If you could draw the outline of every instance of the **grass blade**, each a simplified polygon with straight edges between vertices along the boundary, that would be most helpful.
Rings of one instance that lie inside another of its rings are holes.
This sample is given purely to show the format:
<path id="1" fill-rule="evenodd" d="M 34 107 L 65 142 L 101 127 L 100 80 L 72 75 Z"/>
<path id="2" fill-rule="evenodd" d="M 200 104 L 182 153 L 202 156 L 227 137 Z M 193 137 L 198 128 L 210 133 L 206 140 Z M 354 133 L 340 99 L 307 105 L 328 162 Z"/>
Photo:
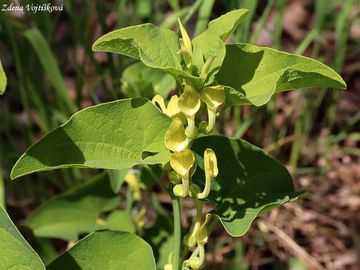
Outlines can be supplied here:
<path id="1" fill-rule="evenodd" d="M 76 111 L 77 109 L 73 101 L 71 100 L 64 81 L 57 63 L 55 57 L 54 57 L 48 44 L 44 37 L 41 33 L 36 27 L 32 29 L 28 30 L 23 34 L 28 40 L 37 54 L 40 61 L 43 67 L 46 71 L 55 89 L 56 94 L 64 106 L 65 105 L 67 108 L 67 112 L 71 113 Z"/>

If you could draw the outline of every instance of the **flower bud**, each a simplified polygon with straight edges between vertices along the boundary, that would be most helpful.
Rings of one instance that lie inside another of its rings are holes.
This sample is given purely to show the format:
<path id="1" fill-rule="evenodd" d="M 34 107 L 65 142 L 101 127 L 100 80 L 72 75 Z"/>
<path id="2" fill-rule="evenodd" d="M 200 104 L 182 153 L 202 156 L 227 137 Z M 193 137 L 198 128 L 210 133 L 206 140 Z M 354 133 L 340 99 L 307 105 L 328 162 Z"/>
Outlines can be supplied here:
<path id="1" fill-rule="evenodd" d="M 188 34 L 186 30 L 179 19 L 178 20 L 179 28 L 182 36 L 183 37 L 179 39 L 180 45 L 180 52 L 183 56 L 184 61 L 187 68 L 190 69 L 192 64 L 192 44 Z"/>
<path id="2" fill-rule="evenodd" d="M 186 194 L 184 190 L 184 185 L 182 184 L 178 184 L 174 186 L 173 189 L 173 194 L 178 197 L 185 197 L 186 195 Z"/>

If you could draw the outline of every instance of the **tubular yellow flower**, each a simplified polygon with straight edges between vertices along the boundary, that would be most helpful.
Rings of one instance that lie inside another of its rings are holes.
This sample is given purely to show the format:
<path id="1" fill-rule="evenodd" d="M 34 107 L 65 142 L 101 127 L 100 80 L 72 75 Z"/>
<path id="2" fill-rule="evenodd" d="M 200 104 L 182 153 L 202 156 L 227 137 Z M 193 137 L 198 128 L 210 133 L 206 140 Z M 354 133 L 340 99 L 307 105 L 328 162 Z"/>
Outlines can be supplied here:
<path id="1" fill-rule="evenodd" d="M 181 176 L 182 180 L 182 184 L 179 184 L 175 186 L 173 190 L 175 195 L 183 197 L 187 196 L 189 192 L 190 178 L 190 171 L 193 166 L 195 162 L 195 158 L 191 150 L 187 149 L 177 153 L 173 153 L 171 157 L 170 158 L 170 163 L 173 169 Z"/>
<path id="2" fill-rule="evenodd" d="M 225 101 L 225 94 L 224 87 L 220 85 L 216 85 L 218 86 L 211 86 L 203 88 L 200 94 L 201 98 L 202 101 L 207 104 L 208 118 L 208 123 L 207 127 L 203 130 L 205 133 L 209 133 L 214 129 L 216 117 L 216 111 L 219 106 Z"/>
<path id="3" fill-rule="evenodd" d="M 186 132 L 187 136 L 192 139 L 196 137 L 197 133 L 196 127 L 195 124 L 195 116 L 198 111 L 199 111 L 201 104 L 200 96 L 197 92 L 190 84 L 186 83 L 185 86 L 184 91 L 179 98 L 178 105 L 180 110 L 186 117 L 188 125 Z"/>
<path id="4" fill-rule="evenodd" d="M 179 39 L 181 50 L 180 48 L 180 52 L 183 56 L 184 61 L 187 68 L 190 68 L 192 64 L 192 44 L 188 34 L 186 30 L 179 19 L 178 20 L 179 28 L 182 36 L 183 37 Z"/>
<path id="5" fill-rule="evenodd" d="M 164 143 L 167 148 L 175 152 L 179 152 L 185 149 L 188 144 L 189 140 L 185 134 L 185 129 L 182 122 L 179 118 L 174 118 L 171 123 L 165 135 Z"/>
<path id="6" fill-rule="evenodd" d="M 201 245 L 205 245 L 207 243 L 208 239 L 208 228 L 207 228 L 212 218 L 213 217 L 209 214 L 207 214 L 204 222 L 199 228 L 197 231 L 196 236 L 197 243 Z"/>
<path id="7" fill-rule="evenodd" d="M 145 207 L 142 207 L 138 213 L 136 215 L 134 221 L 135 225 L 137 229 L 137 230 L 141 232 L 143 228 L 145 223 L 145 219 L 146 209 Z"/>
<path id="8" fill-rule="evenodd" d="M 204 189 L 198 196 L 199 199 L 204 199 L 209 195 L 211 187 L 211 183 L 214 177 L 216 177 L 218 174 L 217 158 L 213 150 L 209 148 L 208 148 L 204 151 L 204 155 L 205 175 L 205 185 Z"/>
<path id="9" fill-rule="evenodd" d="M 159 95 L 155 95 L 152 100 L 152 102 L 154 105 L 158 104 L 161 110 L 167 115 L 172 118 L 178 117 L 179 118 L 185 123 L 185 117 L 183 113 L 180 110 L 178 106 L 178 102 L 179 98 L 177 95 L 173 95 L 170 99 L 167 106 L 165 104 L 163 97 Z"/>
<path id="10" fill-rule="evenodd" d="M 194 155 L 192 151 L 188 149 L 186 149 L 182 151 L 177 153 L 173 153 L 171 157 L 170 158 L 170 163 L 173 169 L 182 177 L 188 174 L 189 174 L 190 170 L 193 166 L 195 161 L 195 159 Z"/>
<path id="11" fill-rule="evenodd" d="M 200 226 L 198 228 L 195 235 L 197 246 L 198 253 L 193 253 L 187 261 L 188 265 L 193 269 L 200 269 L 200 267 L 204 264 L 205 260 L 205 249 L 204 247 L 208 240 L 208 226 L 211 220 L 212 220 L 212 216 L 209 214 L 207 214 L 204 223 Z"/>
<path id="12" fill-rule="evenodd" d="M 201 219 L 203 206 L 203 202 L 199 200 L 195 200 L 196 202 L 196 212 L 195 223 L 192 232 L 184 236 L 184 244 L 188 246 L 189 247 L 193 247 L 196 245 L 197 241 L 196 235 L 201 225 Z M 191 183 L 189 195 L 193 195 L 191 193 L 195 191 L 195 193 L 198 193 L 199 189 L 198 185 L 192 184 Z"/>
<path id="13" fill-rule="evenodd" d="M 134 198 L 134 200 L 138 201 L 141 200 L 141 189 L 145 189 L 145 188 L 144 184 L 140 183 L 140 182 L 137 176 L 134 173 L 128 172 L 125 177 L 125 181 L 129 186 L 130 190 L 132 191 Z"/>
<path id="14" fill-rule="evenodd" d="M 167 110 L 166 114 L 170 117 L 174 117 L 178 115 L 180 112 L 179 108 L 178 107 L 178 99 L 179 99 L 177 95 L 173 95 L 170 99 L 169 104 L 168 102 Z"/>

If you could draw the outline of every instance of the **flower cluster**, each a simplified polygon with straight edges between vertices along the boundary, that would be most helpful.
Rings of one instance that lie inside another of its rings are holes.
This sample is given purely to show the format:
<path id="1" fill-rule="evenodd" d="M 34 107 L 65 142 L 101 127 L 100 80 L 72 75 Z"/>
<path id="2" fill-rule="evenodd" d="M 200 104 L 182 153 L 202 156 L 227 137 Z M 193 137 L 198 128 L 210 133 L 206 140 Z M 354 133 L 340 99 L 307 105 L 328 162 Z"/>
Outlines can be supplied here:
<path id="1" fill-rule="evenodd" d="M 176 196 L 185 197 L 189 195 L 191 183 L 191 174 L 193 170 L 195 162 L 195 157 L 193 153 L 188 147 L 190 142 L 198 136 L 200 132 L 206 134 L 212 131 L 215 127 L 216 113 L 217 108 L 224 102 L 224 92 L 223 88 L 216 86 L 205 87 L 198 92 L 187 82 L 185 82 L 183 93 L 179 96 L 173 95 L 166 107 L 164 100 L 161 96 L 157 95 L 153 98 L 152 102 L 158 105 L 163 112 L 173 119 L 165 135 L 164 143 L 167 148 L 173 152 L 170 159 L 170 163 L 171 167 L 179 177 L 171 177 L 172 181 L 175 185 L 173 191 Z M 217 161 L 215 153 L 210 149 L 206 149 L 204 153 L 205 173 L 206 181 L 204 190 L 196 196 L 200 199 L 205 199 L 209 193 L 212 179 L 217 176 L 218 171 L 217 166 Z M 208 115 L 208 122 L 203 122 L 197 125 L 196 120 L 196 116 L 200 109 L 202 103 L 206 104 Z M 181 181 L 178 181 L 180 177 Z"/>
<path id="2" fill-rule="evenodd" d="M 182 92 L 180 96 L 173 95 L 166 107 L 164 99 L 158 95 L 153 98 L 152 102 L 160 108 L 163 112 L 173 119 L 165 135 L 164 143 L 167 148 L 172 151 L 170 159 L 170 165 L 172 169 L 169 174 L 170 181 L 174 184 L 173 191 L 174 195 L 183 198 L 189 196 L 195 200 L 196 206 L 196 213 L 195 223 L 192 232 L 188 234 L 184 237 L 184 244 L 191 248 L 196 246 L 195 250 L 190 257 L 185 263 L 189 269 L 198 269 L 204 262 L 204 258 L 205 254 L 204 247 L 207 242 L 208 234 L 208 225 L 212 215 L 206 215 L 205 222 L 201 222 L 202 218 L 203 200 L 209 196 L 212 181 L 218 174 L 217 158 L 213 149 L 207 148 L 204 152 L 205 186 L 202 191 L 198 185 L 191 182 L 191 177 L 194 170 L 195 162 L 195 157 L 193 152 L 189 148 L 190 142 L 202 133 L 207 134 L 213 131 L 215 126 L 217 108 L 225 102 L 225 94 L 224 87 L 220 85 L 210 85 L 197 89 L 188 81 L 184 80 L 182 84 Z M 179 53 L 183 56 L 184 63 L 187 69 L 191 72 L 192 64 L 192 43 L 186 31 L 179 20 L 179 26 L 182 37 L 180 40 L 180 49 Z M 198 121 L 202 106 L 206 107 L 207 111 L 208 121 L 202 122 Z M 169 258 L 169 264 L 166 265 L 165 269 L 172 269 L 171 258 Z M 203 69 L 200 73 L 205 73 Z"/>

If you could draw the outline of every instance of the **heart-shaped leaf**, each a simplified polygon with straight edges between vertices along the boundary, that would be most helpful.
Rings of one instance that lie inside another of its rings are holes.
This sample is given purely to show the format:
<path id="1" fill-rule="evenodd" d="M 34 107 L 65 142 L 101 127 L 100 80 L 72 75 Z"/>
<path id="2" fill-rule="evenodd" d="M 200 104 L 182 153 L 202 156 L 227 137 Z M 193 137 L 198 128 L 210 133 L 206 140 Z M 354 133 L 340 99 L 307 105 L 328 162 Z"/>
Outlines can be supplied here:
<path id="1" fill-rule="evenodd" d="M 70 241 L 77 241 L 79 234 L 92 232 L 99 228 L 106 228 L 106 220 L 101 219 L 100 215 L 117 207 L 120 203 L 119 198 L 112 190 L 110 186 L 108 175 L 103 173 L 86 182 L 74 187 L 46 202 L 42 205 L 30 215 L 27 221 L 27 225 L 32 229 L 35 236 L 40 237 L 49 237 L 58 238 Z"/>
<path id="2" fill-rule="evenodd" d="M 125 99 L 89 107 L 75 114 L 64 124 L 48 134 L 30 148 L 17 162 L 13 168 L 11 174 L 12 179 L 34 172 L 70 167 L 81 167 L 111 169 L 116 169 L 120 170 L 140 164 L 150 164 L 167 163 L 170 155 L 164 144 L 164 136 L 170 124 L 170 119 L 150 102 L 142 98 L 135 99 Z"/>
<path id="3" fill-rule="evenodd" d="M 62 270 L 66 269 L 77 270 L 84 270 L 103 269 L 114 270 L 118 269 L 125 270 L 131 270 L 135 269 L 140 270 L 155 270 L 156 268 L 152 249 L 146 242 L 139 237 L 131 233 L 114 231 L 104 231 L 92 233 L 75 244 L 76 245 L 59 257 L 47 267 L 48 270 Z"/>
<path id="4" fill-rule="evenodd" d="M 0 255 L 1 269 L 8 269 L 31 270 L 45 270 L 45 267 L 40 258 L 37 254 L 32 248 L 25 240 L 12 222 L 10 218 L 5 211 L 1 205 L 0 208 Z"/>
<path id="5" fill-rule="evenodd" d="M 93 51 L 110 52 L 121 54 L 140 60 L 149 67 L 163 70 L 171 74 L 181 82 L 183 78 L 185 78 L 197 86 L 201 85 L 201 80 L 198 78 L 184 71 L 182 65 L 182 57 L 178 53 L 180 49 L 178 35 L 174 32 L 168 29 L 160 28 L 148 23 L 146 24 L 137 25 L 116 30 L 106 34 L 99 38 L 93 45 Z"/>
<path id="6" fill-rule="evenodd" d="M 228 86 L 227 90 L 227 104 L 232 105 L 254 104 L 252 105 L 260 106 L 268 102 L 271 97 L 274 93 L 297 88 L 321 87 L 342 88 L 346 88 L 346 85 L 342 78 L 331 68 L 313 59 L 280 51 L 274 49 L 247 44 L 226 45 L 226 56 L 220 70 L 217 74 L 215 79 L 220 85 Z"/>
<path id="7" fill-rule="evenodd" d="M 152 246 L 157 264 L 157 269 L 164 269 L 164 267 L 168 262 L 169 256 L 173 250 L 174 244 L 173 230 L 173 226 L 171 217 L 165 213 L 157 213 L 157 217 L 155 221 L 151 226 L 144 229 L 143 236 L 144 240 Z"/>
<path id="8" fill-rule="evenodd" d="M 178 38 L 177 34 L 169 29 L 160 28 L 148 23 L 144 24 L 124 28 L 113 31 L 102 36 L 93 44 L 93 50 L 96 51 L 111 52 L 126 55 L 142 61 L 147 65 L 156 68 L 163 69 L 172 68 L 181 70 L 181 56 L 177 53 L 180 49 Z"/>
<path id="9" fill-rule="evenodd" d="M 193 143 L 191 147 L 196 156 L 197 168 L 192 178 L 195 183 L 203 187 L 205 182 L 204 175 L 205 177 L 203 156 L 205 149 L 210 148 L 215 152 L 217 158 L 219 173 L 213 182 L 212 189 L 208 199 L 215 207 L 213 214 L 218 217 L 229 234 L 233 236 L 241 236 L 246 233 L 254 219 L 265 210 L 282 204 L 295 199 L 300 195 L 294 191 L 291 177 L 286 168 L 260 149 L 242 140 L 237 140 L 219 136 L 208 136 L 196 139 Z"/>

